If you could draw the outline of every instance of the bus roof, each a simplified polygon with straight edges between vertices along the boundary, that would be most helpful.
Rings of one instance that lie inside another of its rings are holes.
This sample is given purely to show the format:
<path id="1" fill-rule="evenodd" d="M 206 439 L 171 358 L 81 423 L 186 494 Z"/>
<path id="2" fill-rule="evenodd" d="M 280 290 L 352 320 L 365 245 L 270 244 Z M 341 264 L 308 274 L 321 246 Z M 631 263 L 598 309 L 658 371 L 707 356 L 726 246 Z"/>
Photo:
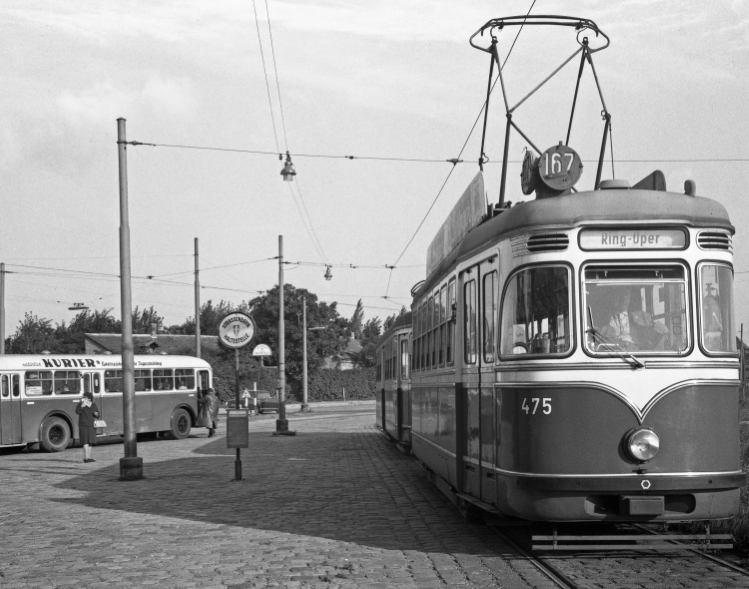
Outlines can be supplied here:
<path id="1" fill-rule="evenodd" d="M 22 370 L 26 368 L 71 370 L 122 369 L 122 355 L 91 355 L 59 354 L 21 355 L 8 354 L 0 356 L 0 370 Z M 205 361 L 195 357 L 171 355 L 135 355 L 134 360 L 134 369 L 161 368 L 192 368 L 207 369 L 211 366 Z"/>
<path id="2" fill-rule="evenodd" d="M 662 224 L 723 229 L 733 234 L 735 230 L 724 207 L 715 200 L 664 191 L 633 189 L 610 189 L 584 192 L 522 202 L 475 227 L 436 268 L 414 295 L 414 299 L 420 297 L 433 286 L 435 282 L 459 260 L 501 238 L 506 238 L 515 233 L 537 229 L 567 229 L 583 225 L 622 223 Z"/>

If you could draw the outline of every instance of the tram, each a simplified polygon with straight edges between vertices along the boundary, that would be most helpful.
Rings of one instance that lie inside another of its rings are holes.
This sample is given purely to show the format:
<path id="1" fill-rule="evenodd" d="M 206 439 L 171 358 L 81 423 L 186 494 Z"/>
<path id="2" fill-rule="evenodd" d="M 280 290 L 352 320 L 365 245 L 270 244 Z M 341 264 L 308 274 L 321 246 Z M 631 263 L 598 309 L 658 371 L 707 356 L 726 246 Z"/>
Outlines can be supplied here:
<path id="1" fill-rule="evenodd" d="M 378 427 L 397 442 L 405 446 L 410 446 L 411 409 L 410 385 L 412 321 L 412 312 L 406 312 L 396 318 L 394 322 L 379 339 L 376 356 L 376 418 Z"/>
<path id="2" fill-rule="evenodd" d="M 377 423 L 400 443 L 406 430 L 411 451 L 437 485 L 459 504 L 534 521 L 680 521 L 728 518 L 736 513 L 746 477 L 740 466 L 738 409 L 740 364 L 733 307 L 733 226 L 724 207 L 718 201 L 696 195 L 696 183 L 687 181 L 683 192 L 668 192 L 664 175 L 657 171 L 638 182 L 600 178 L 610 118 L 604 107 L 604 139 L 593 189 L 574 191 L 582 169 L 578 154 L 563 141 L 536 156 L 526 153 L 520 188 L 536 198 L 511 206 L 504 199 L 511 111 L 508 120 L 499 204 L 487 207 L 482 170 L 477 174 L 431 243 L 427 256 L 427 278 L 412 291 L 412 358 L 409 406 L 388 402 L 388 391 L 403 387 L 392 372 L 381 375 Z M 581 29 L 605 36 L 591 20 L 541 16 L 536 23 L 576 26 L 582 64 L 591 63 L 593 52 Z M 490 20 L 479 32 L 490 31 L 492 67 L 498 63 L 495 34 L 523 17 Z M 392 356 L 393 333 L 380 340 L 380 361 Z M 397 337 L 406 342 L 410 334 L 403 325 Z"/>

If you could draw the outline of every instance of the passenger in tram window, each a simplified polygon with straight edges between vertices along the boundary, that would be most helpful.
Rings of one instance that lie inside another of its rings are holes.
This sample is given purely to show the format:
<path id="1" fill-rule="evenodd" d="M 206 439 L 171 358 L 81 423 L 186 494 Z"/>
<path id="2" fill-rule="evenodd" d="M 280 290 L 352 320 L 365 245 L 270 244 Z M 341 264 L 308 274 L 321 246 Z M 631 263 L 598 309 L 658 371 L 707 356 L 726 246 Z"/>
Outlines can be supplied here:
<path id="1" fill-rule="evenodd" d="M 601 327 L 600 331 L 603 336 L 611 340 L 617 340 L 622 347 L 643 350 L 663 350 L 669 333 L 668 329 L 663 323 L 653 322 L 652 315 L 644 311 L 631 306 L 631 296 L 632 286 L 618 286 L 613 294 L 610 313 L 607 322 Z M 639 296 L 639 289 L 636 294 Z"/>

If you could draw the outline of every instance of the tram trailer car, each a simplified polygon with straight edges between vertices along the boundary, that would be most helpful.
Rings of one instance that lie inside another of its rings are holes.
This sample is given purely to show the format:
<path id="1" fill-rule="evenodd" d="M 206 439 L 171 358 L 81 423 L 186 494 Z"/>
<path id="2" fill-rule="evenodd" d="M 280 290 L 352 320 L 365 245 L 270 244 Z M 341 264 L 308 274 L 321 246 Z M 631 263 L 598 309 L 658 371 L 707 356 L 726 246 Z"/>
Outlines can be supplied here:
<path id="1" fill-rule="evenodd" d="M 70 355 L 45 354 L 41 355 L 0 355 L 0 448 L 9 451 L 22 451 L 27 445 L 38 444 L 42 450 L 54 452 L 63 451 L 79 437 L 76 407 L 86 392 L 91 392 L 103 418 L 107 424 L 103 435 L 120 435 L 124 433 L 122 393 L 123 389 L 122 358 L 118 355 Z M 135 429 L 137 434 L 160 433 L 178 439 L 187 438 L 198 412 L 197 396 L 213 384 L 211 366 L 202 359 L 184 356 L 134 356 L 135 402 L 136 416 Z"/>
<path id="2" fill-rule="evenodd" d="M 413 303 L 413 354 L 411 378 L 411 449 L 438 485 L 457 500 L 509 515 L 535 521 L 677 521 L 728 518 L 736 513 L 745 475 L 740 469 L 738 407 L 740 370 L 733 315 L 733 227 L 723 206 L 705 197 L 639 188 L 622 181 L 602 181 L 598 190 L 533 200 L 486 214 L 443 259 L 430 250 L 427 280 L 416 287 Z M 396 381 L 382 378 L 380 408 L 383 427 L 398 440 L 406 418 L 388 400 Z M 484 194 L 481 172 L 450 214 L 459 215 L 467 197 Z"/>
<path id="3" fill-rule="evenodd" d="M 410 447 L 411 411 L 410 384 L 412 313 L 409 311 L 398 317 L 378 341 L 376 352 L 376 426 L 391 438 L 406 448 Z"/>

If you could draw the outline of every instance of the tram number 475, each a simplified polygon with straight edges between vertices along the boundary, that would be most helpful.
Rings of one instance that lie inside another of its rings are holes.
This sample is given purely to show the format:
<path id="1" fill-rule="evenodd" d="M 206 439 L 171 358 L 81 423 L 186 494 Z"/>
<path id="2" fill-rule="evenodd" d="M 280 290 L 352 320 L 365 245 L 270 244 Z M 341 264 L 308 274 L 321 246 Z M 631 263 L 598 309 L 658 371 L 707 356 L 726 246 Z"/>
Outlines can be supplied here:
<path id="1" fill-rule="evenodd" d="M 526 414 L 535 414 L 539 409 L 545 414 L 550 414 L 552 411 L 551 398 L 524 398 L 522 403 L 521 408 Z M 531 405 L 527 404 L 530 399 Z"/>

